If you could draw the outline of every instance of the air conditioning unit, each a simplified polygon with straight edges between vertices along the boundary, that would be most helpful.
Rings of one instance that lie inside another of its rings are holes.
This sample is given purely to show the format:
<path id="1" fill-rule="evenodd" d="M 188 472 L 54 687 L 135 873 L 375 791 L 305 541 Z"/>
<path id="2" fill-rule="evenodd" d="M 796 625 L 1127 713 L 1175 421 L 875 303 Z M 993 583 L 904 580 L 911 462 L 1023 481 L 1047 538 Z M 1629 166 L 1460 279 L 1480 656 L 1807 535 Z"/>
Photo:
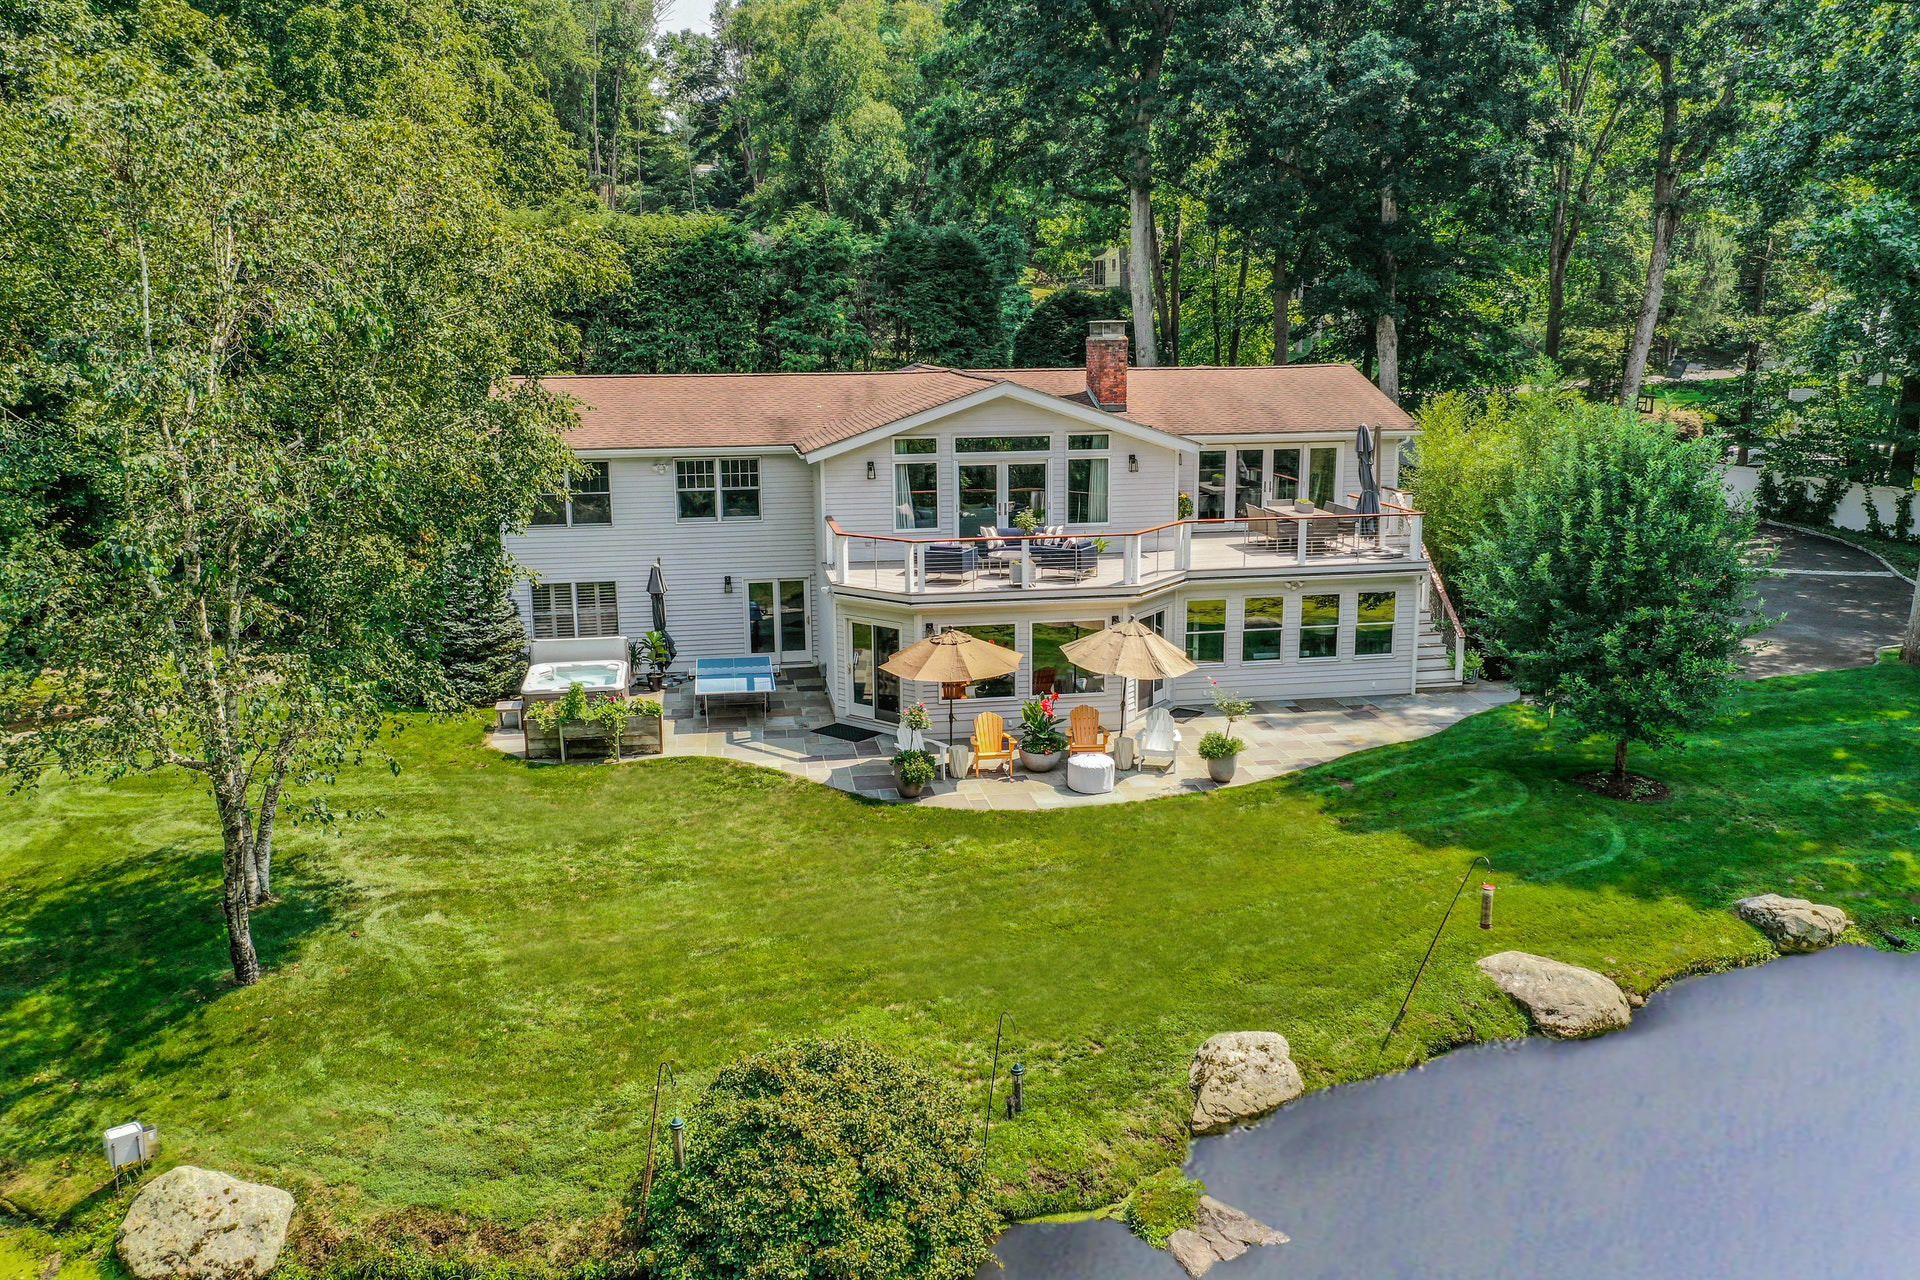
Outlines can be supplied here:
<path id="1" fill-rule="evenodd" d="M 150 1161 L 157 1155 L 158 1145 L 157 1130 L 154 1126 L 131 1122 L 107 1129 L 104 1136 L 106 1158 L 111 1170 L 116 1173 L 129 1166 Z"/>

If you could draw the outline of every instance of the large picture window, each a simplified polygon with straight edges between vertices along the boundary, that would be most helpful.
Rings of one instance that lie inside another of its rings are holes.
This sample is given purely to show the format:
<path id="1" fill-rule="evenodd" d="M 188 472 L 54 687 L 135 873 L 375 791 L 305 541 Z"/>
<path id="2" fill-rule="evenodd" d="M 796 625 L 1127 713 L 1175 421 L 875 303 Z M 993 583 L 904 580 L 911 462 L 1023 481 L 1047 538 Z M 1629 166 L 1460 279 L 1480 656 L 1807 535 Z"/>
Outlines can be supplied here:
<path id="1" fill-rule="evenodd" d="M 1079 669 L 1062 651 L 1064 646 L 1079 638 L 1104 629 L 1098 620 L 1072 623 L 1033 623 L 1032 628 L 1033 691 L 1036 697 L 1051 692 L 1070 694 L 1103 693 L 1106 687 L 1104 675 Z"/>
<path id="2" fill-rule="evenodd" d="M 1226 626 L 1226 600 L 1193 600 L 1186 603 L 1186 646 L 1189 657 L 1196 662 L 1224 662 L 1224 642 Z"/>
<path id="3" fill-rule="evenodd" d="M 681 520 L 733 519 L 758 519 L 760 514 L 759 463 L 757 458 L 731 458 L 727 459 L 682 459 L 675 462 L 678 515 Z"/>
<path id="4" fill-rule="evenodd" d="M 895 525 L 896 530 L 925 530 L 938 528 L 938 464 L 933 462 L 895 463 L 894 471 L 896 492 Z"/>
<path id="5" fill-rule="evenodd" d="M 1302 596 L 1299 645 L 1299 656 L 1304 659 L 1337 657 L 1340 599 L 1337 594 L 1317 594 Z"/>
<path id="6" fill-rule="evenodd" d="M 609 464 L 603 460 L 585 463 L 586 471 L 570 478 L 568 490 L 563 493 L 543 494 L 538 500 L 530 523 L 535 526 L 602 525 L 612 523 L 610 489 Z"/>
<path id="7" fill-rule="evenodd" d="M 1396 592 L 1361 592 L 1358 596 L 1354 650 L 1357 655 L 1373 655 L 1390 654 L 1393 650 L 1397 605 Z"/>
<path id="8" fill-rule="evenodd" d="M 957 629 L 979 638 L 1009 649 L 1015 648 L 1015 629 L 1013 623 L 963 626 Z M 972 687 L 972 697 L 1013 697 L 1015 692 L 1015 677 L 1012 672 L 1003 676 L 976 683 Z"/>
<path id="9" fill-rule="evenodd" d="M 1250 597 L 1245 600 L 1243 625 L 1242 657 L 1245 662 L 1279 660 L 1283 655 L 1283 633 L 1285 613 L 1285 597 L 1269 597 Z"/>
<path id="10" fill-rule="evenodd" d="M 532 589 L 533 634 L 535 639 L 549 639 L 620 634 L 615 587 L 613 582 L 538 583 Z"/>
<path id="11" fill-rule="evenodd" d="M 1108 519 L 1108 482 L 1109 460 L 1105 458 L 1071 458 L 1067 463 L 1068 491 L 1068 505 L 1067 518 L 1070 523 L 1106 523 Z"/>

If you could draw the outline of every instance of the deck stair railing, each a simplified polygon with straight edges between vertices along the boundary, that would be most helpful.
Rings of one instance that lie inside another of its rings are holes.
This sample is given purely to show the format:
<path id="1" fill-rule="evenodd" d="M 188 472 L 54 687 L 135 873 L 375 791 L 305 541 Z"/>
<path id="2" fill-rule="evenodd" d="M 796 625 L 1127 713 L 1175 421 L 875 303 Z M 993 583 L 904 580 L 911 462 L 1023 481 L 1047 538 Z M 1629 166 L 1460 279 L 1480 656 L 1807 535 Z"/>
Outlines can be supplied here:
<path id="1" fill-rule="evenodd" d="M 1464 682 L 1465 674 L 1466 634 L 1440 571 L 1429 555 L 1429 610 L 1441 634 L 1453 651 L 1454 676 L 1455 682 Z M 1433 607 L 1434 600 L 1438 602 L 1438 609 Z"/>

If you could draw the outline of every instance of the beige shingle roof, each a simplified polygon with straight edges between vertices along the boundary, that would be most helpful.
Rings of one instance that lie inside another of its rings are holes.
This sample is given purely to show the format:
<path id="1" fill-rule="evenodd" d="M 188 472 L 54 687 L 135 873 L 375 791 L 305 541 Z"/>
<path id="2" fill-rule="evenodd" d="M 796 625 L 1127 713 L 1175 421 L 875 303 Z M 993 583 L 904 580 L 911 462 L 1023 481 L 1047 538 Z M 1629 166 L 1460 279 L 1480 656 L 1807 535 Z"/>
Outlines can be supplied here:
<path id="1" fill-rule="evenodd" d="M 1081 368 L 971 371 L 915 366 L 895 371 L 840 373 L 561 375 L 543 379 L 547 388 L 578 400 L 582 424 L 567 437 L 574 449 L 725 447 L 790 447 L 806 453 L 972 394 L 1003 380 L 1085 404 L 1085 372 Z M 1346 431 L 1363 420 L 1391 430 L 1411 430 L 1413 421 L 1351 366 L 1329 364 L 1234 368 L 1198 367 L 1130 370 L 1126 418 L 1168 433 L 1196 437 L 1257 433 Z"/>

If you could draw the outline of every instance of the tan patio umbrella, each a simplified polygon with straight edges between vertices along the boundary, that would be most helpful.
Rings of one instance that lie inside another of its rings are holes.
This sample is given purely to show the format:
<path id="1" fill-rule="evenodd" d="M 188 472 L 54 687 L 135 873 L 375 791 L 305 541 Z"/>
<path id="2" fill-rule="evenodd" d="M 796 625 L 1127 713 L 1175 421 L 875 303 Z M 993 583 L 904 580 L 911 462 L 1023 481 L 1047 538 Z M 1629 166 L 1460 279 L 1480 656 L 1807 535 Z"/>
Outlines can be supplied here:
<path id="1" fill-rule="evenodd" d="M 1009 674 L 1017 669 L 1024 657 L 1018 652 L 957 630 L 946 630 L 926 638 L 899 652 L 881 665 L 881 669 L 902 679 L 942 683 L 944 697 L 948 686 L 970 684 Z M 949 743 L 953 739 L 954 717 L 952 701 L 949 697 Z"/>
<path id="2" fill-rule="evenodd" d="M 1098 673 L 1125 677 L 1129 682 L 1123 696 L 1121 728 L 1124 732 L 1134 680 L 1166 680 L 1194 671 L 1196 665 L 1181 648 L 1162 637 L 1144 622 L 1134 619 L 1101 630 L 1063 645 L 1060 652 L 1079 668 Z"/>

